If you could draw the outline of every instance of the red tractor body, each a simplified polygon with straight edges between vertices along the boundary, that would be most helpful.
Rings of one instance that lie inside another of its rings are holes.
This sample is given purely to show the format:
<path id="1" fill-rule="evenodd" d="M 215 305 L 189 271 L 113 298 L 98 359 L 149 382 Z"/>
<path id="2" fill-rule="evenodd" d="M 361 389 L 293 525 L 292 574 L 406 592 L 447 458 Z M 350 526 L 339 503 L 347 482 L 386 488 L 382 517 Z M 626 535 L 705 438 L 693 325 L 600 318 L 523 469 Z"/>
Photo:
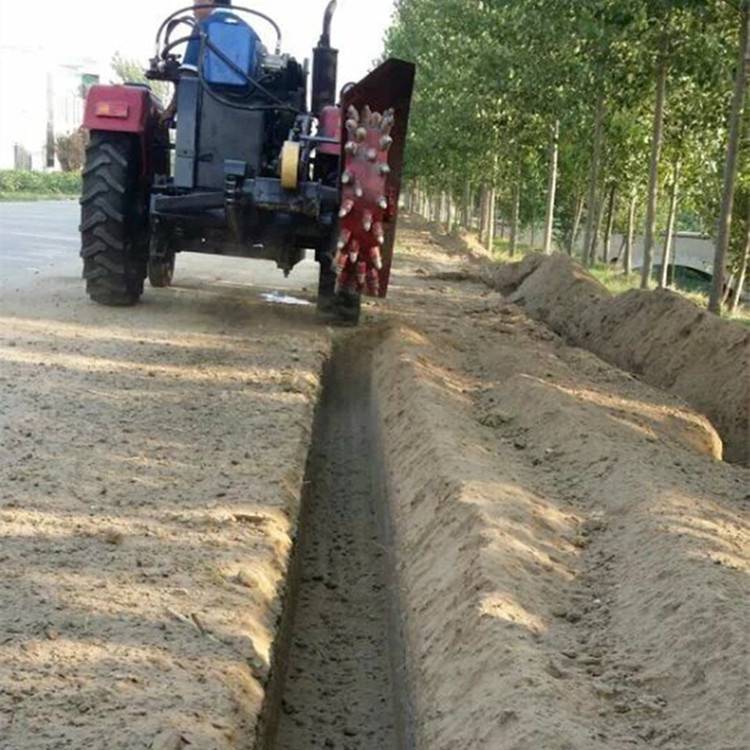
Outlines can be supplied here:
<path id="1" fill-rule="evenodd" d="M 291 57 L 266 50 L 255 31 L 239 17 L 245 12 L 268 23 L 280 35 L 274 21 L 252 9 L 234 8 L 212 13 L 207 22 L 196 23 L 186 8 L 169 16 L 158 34 L 160 50 L 146 76 L 175 84 L 174 102 L 165 110 L 145 85 L 94 86 L 88 97 L 84 124 L 93 136 L 85 173 L 82 220 L 84 272 L 91 298 L 106 304 L 133 304 L 141 296 L 146 275 L 156 287 L 170 284 L 176 253 L 195 252 L 274 260 L 286 274 L 312 249 L 320 265 L 319 308 L 353 322 L 358 318 L 360 294 L 384 296 L 388 288 L 414 69 L 409 63 L 391 59 L 358 84 L 346 87 L 340 101 L 336 102 L 336 51 L 330 47 L 330 25 L 336 1 L 326 9 L 323 36 L 314 51 L 313 86 L 308 99 L 306 70 Z M 173 39 L 177 29 L 188 26 L 192 33 Z M 181 44 L 188 47 L 182 56 L 176 53 Z"/>

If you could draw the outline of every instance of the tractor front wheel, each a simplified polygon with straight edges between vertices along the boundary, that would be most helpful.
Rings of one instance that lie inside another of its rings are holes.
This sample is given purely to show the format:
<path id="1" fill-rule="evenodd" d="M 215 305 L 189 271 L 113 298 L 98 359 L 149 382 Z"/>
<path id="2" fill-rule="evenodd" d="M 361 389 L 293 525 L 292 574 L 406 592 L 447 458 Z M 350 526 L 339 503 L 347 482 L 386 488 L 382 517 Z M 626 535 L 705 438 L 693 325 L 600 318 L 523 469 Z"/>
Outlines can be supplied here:
<path id="1" fill-rule="evenodd" d="M 130 306 L 136 304 L 143 293 L 148 261 L 148 225 L 145 193 L 140 183 L 140 141 L 131 134 L 94 131 L 87 152 L 86 165 L 83 176 L 82 219 L 81 223 L 83 271 L 89 297 L 99 304 L 111 306 Z"/>

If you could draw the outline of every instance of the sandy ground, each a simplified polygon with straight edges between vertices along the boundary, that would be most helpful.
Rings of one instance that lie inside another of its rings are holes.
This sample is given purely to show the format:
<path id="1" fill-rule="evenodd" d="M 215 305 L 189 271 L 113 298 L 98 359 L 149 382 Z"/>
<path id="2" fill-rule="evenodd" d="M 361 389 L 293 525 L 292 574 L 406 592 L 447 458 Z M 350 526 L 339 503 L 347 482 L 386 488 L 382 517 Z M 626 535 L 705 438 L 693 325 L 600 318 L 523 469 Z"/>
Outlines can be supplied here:
<path id="1" fill-rule="evenodd" d="M 255 290 L 195 279 L 172 290 L 149 293 L 144 304 L 133 310 L 110 310 L 87 303 L 78 280 L 49 277 L 32 289 L 4 295 L 0 305 L 0 672 L 0 748 L 6 750 L 226 748 L 251 746 L 269 667 L 299 499 L 322 363 L 328 354 L 329 334 L 315 322 L 313 308 L 284 308 L 263 303 Z"/>
<path id="2" fill-rule="evenodd" d="M 448 254 L 425 230 L 405 224 L 391 301 L 366 307 L 365 327 L 351 336 L 374 343 L 371 395 L 378 417 L 346 398 L 368 399 L 368 377 L 343 365 L 322 408 L 310 495 L 321 510 L 301 548 L 301 580 L 288 674 L 297 691 L 284 694 L 280 749 L 410 747 L 395 731 L 396 705 L 388 706 L 388 670 L 408 674 L 416 750 L 619 750 L 635 747 L 671 750 L 748 750 L 750 733 L 750 471 L 721 462 L 723 443 L 711 422 L 679 400 L 573 346 L 486 285 L 463 281 L 463 257 Z M 331 332 L 316 323 L 311 309 L 267 305 L 252 288 L 197 279 L 149 297 L 136 311 L 108 311 L 85 302 L 78 281 L 48 278 L 30 293 L 8 294 L 0 302 L 0 692 L 0 750 L 163 750 L 251 748 L 271 664 L 324 360 L 329 356 Z M 375 522 L 380 482 L 386 481 L 399 582 L 386 596 Z M 399 600 L 407 660 L 395 659 L 384 608 Z M 375 546 L 359 554 L 368 535 Z"/>
<path id="3" fill-rule="evenodd" d="M 633 747 L 679 750 L 745 750 L 750 744 L 750 471 L 716 461 L 722 445 L 711 423 L 678 401 L 564 341 L 496 293 L 470 283 L 452 283 L 461 260 L 448 258 L 425 234 L 411 229 L 400 236 L 411 275 L 402 271 L 393 304 L 394 329 L 376 354 L 375 381 L 381 412 L 398 546 L 418 749 L 616 750 Z"/>

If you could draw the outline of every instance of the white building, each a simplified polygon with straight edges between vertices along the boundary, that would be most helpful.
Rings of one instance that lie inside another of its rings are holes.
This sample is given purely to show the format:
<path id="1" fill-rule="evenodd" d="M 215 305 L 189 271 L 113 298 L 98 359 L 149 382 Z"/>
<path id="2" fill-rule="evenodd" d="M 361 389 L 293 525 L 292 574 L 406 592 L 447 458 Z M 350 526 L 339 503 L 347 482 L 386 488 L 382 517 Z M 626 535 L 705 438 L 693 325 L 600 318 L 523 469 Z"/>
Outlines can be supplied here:
<path id="1" fill-rule="evenodd" d="M 109 66 L 93 59 L 50 60 L 44 49 L 3 44 L 0 48 L 0 169 L 29 168 L 36 170 L 59 169 L 52 145 L 58 136 L 68 134 L 81 126 L 83 115 L 84 93 L 87 87 L 100 80 L 109 80 Z"/>

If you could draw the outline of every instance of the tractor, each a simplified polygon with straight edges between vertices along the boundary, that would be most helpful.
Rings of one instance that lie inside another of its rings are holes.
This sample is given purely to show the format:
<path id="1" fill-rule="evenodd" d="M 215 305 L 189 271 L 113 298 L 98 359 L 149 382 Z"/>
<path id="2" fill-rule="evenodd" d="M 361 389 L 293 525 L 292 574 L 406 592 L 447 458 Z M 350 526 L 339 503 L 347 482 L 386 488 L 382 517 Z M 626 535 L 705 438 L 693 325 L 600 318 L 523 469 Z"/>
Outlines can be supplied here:
<path id="1" fill-rule="evenodd" d="M 327 317 L 354 325 L 359 321 L 362 295 L 385 297 L 389 284 L 405 144 L 415 71 L 411 64 L 391 58 L 360 82 L 337 88 L 338 51 L 331 46 L 331 25 L 337 2 L 332 0 L 325 9 L 322 35 L 313 52 L 312 69 L 282 51 L 282 31 L 272 18 L 248 7 L 201 5 L 182 8 L 167 17 L 156 33 L 156 51 L 144 79 L 174 83 L 174 100 L 167 106 L 154 95 L 148 82 L 93 86 L 87 95 L 84 125 L 90 135 L 83 181 L 81 230 L 83 275 L 90 298 L 103 305 L 132 306 L 142 297 L 146 278 L 154 288 L 171 285 L 177 253 L 189 252 L 271 260 L 287 275 L 312 250 L 319 265 L 318 309 Z M 272 50 L 265 46 L 252 24 L 263 24 L 275 40 Z M 206 19 L 196 20 L 195 9 L 213 9 Z"/>

